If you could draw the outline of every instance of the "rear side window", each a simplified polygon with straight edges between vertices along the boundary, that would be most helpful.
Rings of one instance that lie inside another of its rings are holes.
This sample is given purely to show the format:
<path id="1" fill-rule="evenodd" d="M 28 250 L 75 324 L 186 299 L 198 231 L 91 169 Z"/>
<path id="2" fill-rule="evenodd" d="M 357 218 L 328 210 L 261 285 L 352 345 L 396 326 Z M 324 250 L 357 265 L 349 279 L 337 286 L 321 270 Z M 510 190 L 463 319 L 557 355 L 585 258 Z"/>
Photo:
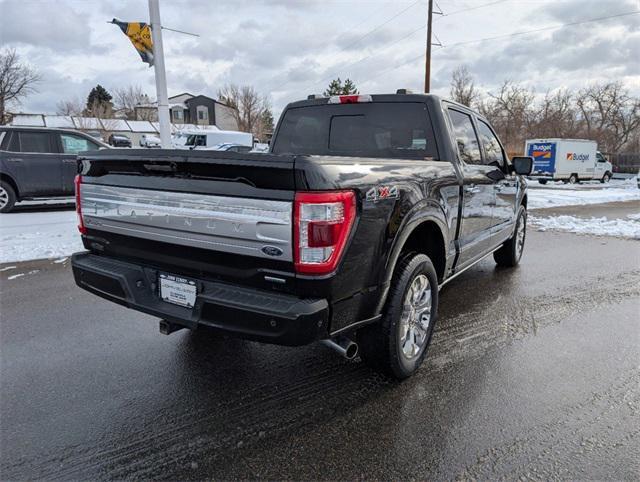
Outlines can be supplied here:
<path id="1" fill-rule="evenodd" d="M 8 139 L 4 142 L 6 142 L 6 150 L 12 152 L 20 152 L 20 146 L 18 134 L 17 132 L 13 132 L 9 131 L 7 135 L 8 135 Z"/>
<path id="2" fill-rule="evenodd" d="M 51 140 L 51 134 L 44 132 L 19 132 L 20 144 L 20 151 L 27 153 L 53 153 L 54 151 Z"/>
<path id="3" fill-rule="evenodd" d="M 273 153 L 332 155 L 367 157 L 421 159 L 425 157 L 437 158 L 437 151 L 426 105 L 421 103 L 375 103 L 323 105 L 294 108 L 287 110 L 277 135 L 273 149 Z"/>
<path id="4" fill-rule="evenodd" d="M 449 115 L 452 125 L 454 139 L 457 145 L 461 160 L 468 164 L 482 164 L 482 161 L 478 139 L 471 118 L 468 114 L 454 110 L 449 109 Z"/>

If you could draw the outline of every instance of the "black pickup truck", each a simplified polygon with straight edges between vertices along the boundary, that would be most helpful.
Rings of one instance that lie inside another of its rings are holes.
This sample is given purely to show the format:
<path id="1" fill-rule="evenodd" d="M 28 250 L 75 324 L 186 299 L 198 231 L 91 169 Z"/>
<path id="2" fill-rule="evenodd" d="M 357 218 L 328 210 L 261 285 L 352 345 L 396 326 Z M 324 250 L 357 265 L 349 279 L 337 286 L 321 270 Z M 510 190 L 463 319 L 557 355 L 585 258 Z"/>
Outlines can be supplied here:
<path id="1" fill-rule="evenodd" d="M 165 335 L 183 327 L 194 329 L 203 325 L 243 338 L 284 345 L 304 345 L 320 339 L 350 359 L 359 352 L 364 361 L 400 379 L 411 375 L 424 359 L 437 316 L 439 289 L 449 280 L 492 253 L 498 265 L 513 266 L 519 262 L 525 241 L 527 194 L 523 176 L 531 172 L 532 158 L 509 158 L 488 122 L 467 108 L 432 95 L 397 94 L 313 98 L 288 105 L 280 118 L 268 153 L 160 150 L 101 151 L 80 157 L 76 189 L 79 225 L 86 252 L 74 254 L 72 264 L 77 285 L 106 299 L 161 318 L 160 329 Z"/>

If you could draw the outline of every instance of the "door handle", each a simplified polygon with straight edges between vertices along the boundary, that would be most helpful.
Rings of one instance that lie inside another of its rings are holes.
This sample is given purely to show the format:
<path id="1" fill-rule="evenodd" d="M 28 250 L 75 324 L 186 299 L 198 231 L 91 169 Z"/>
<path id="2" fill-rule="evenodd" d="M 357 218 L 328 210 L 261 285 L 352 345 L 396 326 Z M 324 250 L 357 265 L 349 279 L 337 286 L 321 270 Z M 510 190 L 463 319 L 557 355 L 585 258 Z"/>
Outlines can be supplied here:
<path id="1" fill-rule="evenodd" d="M 464 187 L 464 192 L 469 193 L 479 193 L 481 189 L 474 184 L 469 184 Z"/>
<path id="2" fill-rule="evenodd" d="M 65 159 L 64 158 L 63 163 L 71 164 L 72 162 L 73 164 L 77 163 L 77 160 L 75 159 Z"/>
<path id="3" fill-rule="evenodd" d="M 24 161 L 23 160 L 22 158 L 8 158 L 7 161 L 16 163 L 20 163 Z"/>

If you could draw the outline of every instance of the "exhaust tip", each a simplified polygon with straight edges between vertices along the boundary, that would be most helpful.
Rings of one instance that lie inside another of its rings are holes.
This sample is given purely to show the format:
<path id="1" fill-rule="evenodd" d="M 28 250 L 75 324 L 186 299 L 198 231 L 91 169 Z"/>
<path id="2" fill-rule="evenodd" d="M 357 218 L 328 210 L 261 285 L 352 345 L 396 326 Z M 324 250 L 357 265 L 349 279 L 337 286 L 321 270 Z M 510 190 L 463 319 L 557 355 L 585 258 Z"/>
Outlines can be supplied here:
<path id="1" fill-rule="evenodd" d="M 321 341 L 322 343 L 331 348 L 345 358 L 349 360 L 353 360 L 357 356 L 358 352 L 358 344 L 345 337 L 338 337 L 334 339 L 326 339 Z"/>
<path id="2" fill-rule="evenodd" d="M 345 358 L 349 360 L 355 359 L 358 353 L 358 345 L 354 342 L 350 342 L 346 348 L 345 351 Z"/>

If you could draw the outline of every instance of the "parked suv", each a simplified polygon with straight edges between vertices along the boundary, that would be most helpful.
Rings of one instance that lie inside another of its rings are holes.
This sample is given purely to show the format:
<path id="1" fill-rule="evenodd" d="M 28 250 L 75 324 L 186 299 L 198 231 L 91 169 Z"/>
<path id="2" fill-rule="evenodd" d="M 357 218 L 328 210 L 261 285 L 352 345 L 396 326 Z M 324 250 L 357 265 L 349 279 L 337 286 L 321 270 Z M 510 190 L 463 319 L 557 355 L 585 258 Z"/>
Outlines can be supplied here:
<path id="1" fill-rule="evenodd" d="M 78 131 L 61 129 L 0 126 L 0 213 L 6 213 L 11 211 L 17 201 L 42 197 L 74 196 L 74 180 L 77 170 L 77 153 L 84 151 L 95 151 L 109 146 L 88 135 Z"/>
<path id="2" fill-rule="evenodd" d="M 291 103 L 283 112 L 268 153 L 240 153 L 219 151 L 137 150 L 98 152 L 81 156 L 77 184 L 79 223 L 86 252 L 74 254 L 72 264 L 76 283 L 84 289 L 116 303 L 162 318 L 160 328 L 162 333 L 203 326 L 248 339 L 287 345 L 304 345 L 319 339 L 350 359 L 360 350 L 366 363 L 402 379 L 414 373 L 423 361 L 436 322 L 440 287 L 492 253 L 497 265 L 512 267 L 519 263 L 525 244 L 527 194 L 525 176 L 531 174 L 532 157 L 509 158 L 488 121 L 468 108 L 430 95 L 346 95 Z"/>

